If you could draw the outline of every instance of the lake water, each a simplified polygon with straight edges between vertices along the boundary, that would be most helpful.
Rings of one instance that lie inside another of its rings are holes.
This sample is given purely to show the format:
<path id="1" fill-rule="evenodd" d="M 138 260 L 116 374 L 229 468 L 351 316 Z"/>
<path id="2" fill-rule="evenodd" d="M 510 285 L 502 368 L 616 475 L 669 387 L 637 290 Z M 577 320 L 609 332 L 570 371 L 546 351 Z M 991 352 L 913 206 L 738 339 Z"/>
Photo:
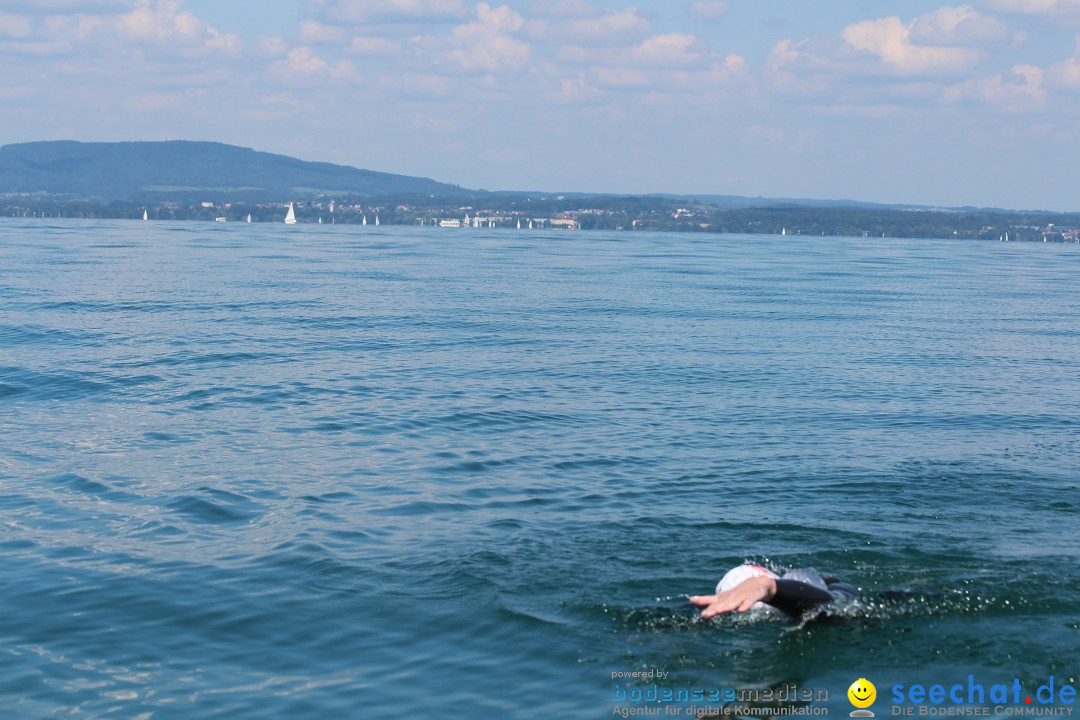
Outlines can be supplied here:
<path id="1" fill-rule="evenodd" d="M 1048 681 L 1076 686 L 1080 640 L 1080 249 L 1076 245 L 712 235 L 43 220 L 0 219 L 0 701 L 4 718 L 602 718 L 623 710 L 693 713 L 693 704 L 632 702 L 639 692 L 697 689 L 808 689 L 820 695 L 810 706 L 846 718 L 848 685 L 863 676 L 878 685 L 877 717 L 890 716 L 893 684 L 1020 682 L 1028 696 Z M 797 623 L 755 615 L 704 621 L 680 605 L 743 560 L 837 574 L 868 593 L 821 622 Z M 613 680 L 613 674 L 655 671 L 666 677 Z"/>

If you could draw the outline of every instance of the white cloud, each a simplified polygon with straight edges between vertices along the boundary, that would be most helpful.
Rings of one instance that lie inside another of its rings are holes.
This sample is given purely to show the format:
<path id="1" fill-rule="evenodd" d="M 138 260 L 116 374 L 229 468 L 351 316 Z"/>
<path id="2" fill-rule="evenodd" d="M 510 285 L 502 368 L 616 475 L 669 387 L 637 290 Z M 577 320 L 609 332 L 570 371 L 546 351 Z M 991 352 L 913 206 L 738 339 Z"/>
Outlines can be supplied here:
<path id="1" fill-rule="evenodd" d="M 199 48 L 188 55 L 206 55 L 235 56 L 239 55 L 242 49 L 242 42 L 237 35 L 230 33 L 223 34 L 212 28 L 208 30 L 208 36 Z"/>
<path id="2" fill-rule="evenodd" d="M 452 21 L 468 16 L 469 8 L 464 0 L 332 0 L 325 10 L 325 17 L 332 22 L 351 23 L 384 22 Z"/>
<path id="3" fill-rule="evenodd" d="M 639 69 L 624 67 L 596 67 L 589 72 L 590 77 L 600 86 L 615 88 L 646 88 L 652 84 L 649 75 Z"/>
<path id="4" fill-rule="evenodd" d="M 866 63 L 860 58 L 852 59 L 852 49 L 838 39 L 830 39 L 813 43 L 809 40 L 795 41 L 788 39 L 778 41 L 774 46 L 766 63 L 764 76 L 773 87 L 784 92 L 800 95 L 811 95 L 825 92 L 845 77 L 854 74 L 865 74 L 867 70 Z"/>
<path id="5" fill-rule="evenodd" d="M 33 55 L 58 55 L 82 51 L 90 55 L 111 56 L 130 54 L 134 49 L 146 55 L 194 58 L 205 56 L 235 56 L 242 50 L 242 42 L 236 34 L 220 32 L 181 7 L 181 0 L 134 0 L 124 13 L 87 14 L 83 13 L 51 14 L 32 20 L 24 16 L 0 16 L 0 33 L 18 37 L 22 42 L 7 46 L 10 51 Z M 75 10 L 104 7 L 106 3 L 48 3 L 56 9 Z"/>
<path id="6" fill-rule="evenodd" d="M 151 0 L 137 0 L 136 6 L 130 13 L 120 16 L 116 22 L 116 28 L 121 36 L 126 39 L 153 43 L 166 42 L 178 39 L 188 42 L 198 42 L 207 30 L 207 25 L 189 12 L 179 10 L 180 0 L 160 0 L 156 4 Z"/>
<path id="7" fill-rule="evenodd" d="M 694 18 L 707 21 L 717 21 L 723 18 L 727 14 L 731 7 L 731 3 L 725 0 L 700 0 L 691 4 L 688 9 L 689 15 Z"/>
<path id="8" fill-rule="evenodd" d="M 398 44 L 385 38 L 372 36 L 355 36 L 351 40 L 346 50 L 350 54 L 361 56 L 369 56 L 392 55 L 398 54 L 401 49 Z"/>
<path id="9" fill-rule="evenodd" d="M 260 56 L 267 57 L 283 57 L 290 49 L 288 44 L 281 36 L 273 36 L 271 37 L 264 37 L 260 39 L 258 46 L 258 52 Z"/>
<path id="10" fill-rule="evenodd" d="M 1071 58 L 1052 66 L 1050 72 L 1050 81 L 1055 85 L 1062 87 L 1073 89 L 1080 89 L 1080 62 L 1075 58 Z"/>
<path id="11" fill-rule="evenodd" d="M 72 53 L 76 46 L 85 42 L 101 29 L 102 23 L 101 19 L 85 16 L 58 16 L 45 17 L 34 21 L 30 24 L 28 34 L 21 31 L 28 29 L 26 25 L 17 22 L 12 30 L 16 31 L 11 35 L 15 41 L 3 44 L 3 49 L 14 54 L 41 57 L 58 56 Z"/>
<path id="12" fill-rule="evenodd" d="M 130 0 L 4 0 L 4 7 L 5 11 L 26 15 L 44 15 L 81 13 L 86 14 L 106 13 L 112 11 L 118 12 L 130 7 Z"/>
<path id="13" fill-rule="evenodd" d="M 289 80 L 302 81 L 304 85 L 310 87 L 313 80 L 354 81 L 359 79 L 360 75 L 351 61 L 345 60 L 332 64 L 317 54 L 309 46 L 300 46 L 290 50 L 285 57 L 271 64 L 270 72 Z"/>
<path id="14" fill-rule="evenodd" d="M 982 0 L 981 5 L 994 11 L 1008 13 L 1039 15 L 1069 14 L 1080 13 L 1080 0 Z"/>
<path id="15" fill-rule="evenodd" d="M 917 18 L 910 24 L 910 39 L 912 43 L 921 45 L 983 47 L 989 45 L 1018 42 L 1024 37 L 996 18 L 979 12 L 968 4 L 956 7 L 945 7 Z"/>
<path id="16" fill-rule="evenodd" d="M 572 45 L 561 48 L 555 56 L 560 63 L 577 66 L 586 69 L 598 67 L 640 68 L 699 69 L 709 66 L 715 60 L 715 54 L 708 51 L 696 36 L 679 33 L 669 33 L 650 37 L 631 47 L 609 48 L 594 48 Z"/>
<path id="17" fill-rule="evenodd" d="M 482 2 L 477 5 L 477 21 L 454 28 L 450 40 L 450 48 L 444 55 L 462 69 L 469 71 L 480 71 L 490 73 L 499 73 L 521 68 L 529 61 L 531 46 L 512 36 L 524 25 L 524 17 L 505 5 L 493 9 L 488 3 Z"/>
<path id="18" fill-rule="evenodd" d="M 596 102 L 603 98 L 603 94 L 594 86 L 589 83 L 583 70 L 575 76 L 561 79 L 559 90 L 553 94 L 553 100 L 563 104 L 580 104 Z"/>
<path id="19" fill-rule="evenodd" d="M 639 66 L 693 68 L 702 67 L 708 63 L 708 57 L 696 36 L 679 33 L 669 33 L 648 38 L 631 51 L 632 64 Z"/>
<path id="20" fill-rule="evenodd" d="M 338 81 L 356 82 L 362 79 L 361 75 L 350 60 L 343 60 L 334 64 L 330 70 L 330 77 Z"/>
<path id="21" fill-rule="evenodd" d="M 177 50 L 186 56 L 210 55 L 214 54 L 233 55 L 239 53 L 242 44 L 238 36 L 230 33 L 224 34 L 213 28 L 188 11 L 181 10 L 181 0 L 136 0 L 135 7 L 128 13 L 103 20 L 100 24 L 100 40 L 107 46 L 112 46 L 116 40 L 126 43 L 135 43 L 163 55 Z"/>
<path id="22" fill-rule="evenodd" d="M 895 16 L 866 20 L 846 25 L 837 36 L 798 41 L 787 39 L 775 43 L 763 76 L 777 89 L 798 94 L 809 95 L 826 92 L 861 94 L 864 100 L 879 104 L 884 96 L 892 101 L 912 88 L 911 79 L 967 75 L 991 55 L 991 49 L 1021 45 L 1026 37 L 997 18 L 980 12 L 970 5 L 944 7 L 906 22 Z M 917 94 L 925 94 L 925 87 L 920 87 Z M 878 80 L 871 88 L 870 79 Z"/>
<path id="23" fill-rule="evenodd" d="M 1080 88 L 1080 36 L 1076 37 L 1076 49 L 1072 57 L 1064 61 L 1052 65 L 1049 70 L 1048 77 L 1050 83 L 1056 86 L 1075 90 Z"/>
<path id="24" fill-rule="evenodd" d="M 646 37 L 650 30 L 650 23 L 633 8 L 621 11 L 605 12 L 598 15 L 582 16 L 572 16 L 557 20 L 530 19 L 525 25 L 521 34 L 533 42 L 561 45 L 610 46 L 621 45 L 639 41 Z"/>
<path id="25" fill-rule="evenodd" d="M 30 35 L 33 30 L 33 24 L 29 18 L 22 16 L 0 14 L 0 36 L 11 38 L 24 38 Z"/>
<path id="26" fill-rule="evenodd" d="M 946 88 L 941 97 L 946 103 L 953 104 L 965 102 L 975 102 L 1010 112 L 1022 112 L 1040 109 L 1046 102 L 1046 92 L 1043 86 L 1044 73 L 1041 68 L 1031 65 L 1016 65 L 1011 68 L 1012 81 L 1003 74 L 970 80 Z"/>
<path id="27" fill-rule="evenodd" d="M 733 54 L 729 54 L 722 59 L 715 62 L 709 70 L 709 74 L 714 81 L 726 83 L 736 79 L 742 80 L 746 79 L 749 73 L 749 65 L 745 58 L 741 56 Z"/>
<path id="28" fill-rule="evenodd" d="M 602 7 L 589 4 L 581 0 L 534 0 L 529 9 L 530 17 L 584 18 L 594 18 L 603 15 L 605 11 Z"/>
<path id="29" fill-rule="evenodd" d="M 507 6 L 504 5 L 493 9 L 488 3 L 482 2 L 477 5 L 477 13 L 480 23 L 499 32 L 515 32 L 523 26 L 524 20 L 522 16 Z"/>
<path id="30" fill-rule="evenodd" d="M 631 89 L 652 92 L 659 101 L 669 93 L 691 90 L 699 95 L 748 78 L 749 70 L 746 60 L 738 55 L 723 55 L 710 50 L 696 36 L 682 33 L 667 33 L 650 37 L 635 46 L 627 48 L 591 48 L 572 46 L 561 48 L 555 58 L 564 68 L 571 67 L 577 76 L 563 83 L 560 101 L 577 100 L 596 95 L 589 92 L 593 87 L 615 90 Z"/>
<path id="31" fill-rule="evenodd" d="M 315 44 L 333 44 L 342 42 L 345 36 L 345 32 L 339 27 L 329 25 L 312 20 L 305 20 L 300 23 L 300 29 L 299 36 L 301 42 Z"/>
<path id="32" fill-rule="evenodd" d="M 291 49 L 284 58 L 272 64 L 271 69 L 279 74 L 290 77 L 310 75 L 326 72 L 329 68 L 329 64 L 315 53 L 310 47 L 302 46 Z"/>
<path id="33" fill-rule="evenodd" d="M 447 97 L 451 92 L 451 85 L 447 78 L 428 73 L 407 73 L 403 75 L 386 76 L 380 79 L 379 83 L 382 87 L 391 89 L 396 93 L 404 92 L 410 95 L 426 98 L 440 98 Z"/>
<path id="34" fill-rule="evenodd" d="M 851 24 L 843 29 L 841 36 L 852 48 L 878 57 L 889 68 L 900 75 L 923 74 L 949 74 L 967 71 L 983 58 L 984 52 L 973 48 L 923 45 L 915 44 L 911 39 L 913 23 L 905 24 L 896 16 Z"/>

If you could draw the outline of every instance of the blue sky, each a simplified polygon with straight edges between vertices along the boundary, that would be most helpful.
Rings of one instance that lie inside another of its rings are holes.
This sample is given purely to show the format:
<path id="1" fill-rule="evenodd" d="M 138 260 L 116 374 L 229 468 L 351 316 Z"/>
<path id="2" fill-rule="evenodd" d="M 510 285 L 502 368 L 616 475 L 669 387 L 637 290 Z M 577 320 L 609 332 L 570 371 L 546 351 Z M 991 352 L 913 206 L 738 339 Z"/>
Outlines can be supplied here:
<path id="1" fill-rule="evenodd" d="M 0 4 L 0 143 L 50 139 L 105 140 L 207 139 L 383 171 L 427 176 L 473 188 L 560 191 L 702 193 L 852 199 L 886 202 L 1080 210 L 1075 178 L 1080 161 L 1080 0 L 973 0 L 969 3 L 775 0 L 505 0 L 3 0 Z"/>

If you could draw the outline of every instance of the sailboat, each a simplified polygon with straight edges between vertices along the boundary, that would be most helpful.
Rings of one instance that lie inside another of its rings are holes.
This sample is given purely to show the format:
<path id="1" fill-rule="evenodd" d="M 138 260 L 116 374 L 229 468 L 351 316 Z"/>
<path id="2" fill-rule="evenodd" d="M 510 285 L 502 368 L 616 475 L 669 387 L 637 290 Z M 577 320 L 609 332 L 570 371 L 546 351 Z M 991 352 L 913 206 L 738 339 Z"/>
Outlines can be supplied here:
<path id="1" fill-rule="evenodd" d="M 144 210 L 143 215 L 143 221 L 148 220 L 148 212 L 145 208 Z"/>
<path id="2" fill-rule="evenodd" d="M 249 212 L 246 217 L 246 221 L 247 223 L 251 223 L 252 221 L 252 216 Z"/>
<path id="3" fill-rule="evenodd" d="M 380 219 L 378 214 L 376 214 L 375 219 L 375 223 L 374 221 L 375 226 L 379 226 L 380 224 Z"/>
<path id="4" fill-rule="evenodd" d="M 367 220 L 366 215 L 365 213 L 362 217 L 362 225 L 365 226 L 367 225 Z"/>
<path id="5" fill-rule="evenodd" d="M 289 202 L 289 206 L 284 222 L 288 225 L 296 224 L 297 220 L 296 220 L 294 208 L 293 203 Z"/>

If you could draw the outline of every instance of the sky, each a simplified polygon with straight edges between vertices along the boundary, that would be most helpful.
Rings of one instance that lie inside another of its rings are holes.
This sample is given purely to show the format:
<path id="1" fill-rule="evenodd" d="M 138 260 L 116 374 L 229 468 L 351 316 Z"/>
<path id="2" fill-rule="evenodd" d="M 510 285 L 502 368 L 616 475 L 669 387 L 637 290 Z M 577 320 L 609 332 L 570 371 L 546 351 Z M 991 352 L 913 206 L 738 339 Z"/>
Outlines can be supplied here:
<path id="1" fill-rule="evenodd" d="M 318 161 L 431 178 L 472 188 L 556 192 L 717 194 L 1080 211 L 1080 0 L 974 0 L 963 5 L 921 0 L 492 0 L 0 0 L 0 144 L 41 140 L 212 140 Z"/>

